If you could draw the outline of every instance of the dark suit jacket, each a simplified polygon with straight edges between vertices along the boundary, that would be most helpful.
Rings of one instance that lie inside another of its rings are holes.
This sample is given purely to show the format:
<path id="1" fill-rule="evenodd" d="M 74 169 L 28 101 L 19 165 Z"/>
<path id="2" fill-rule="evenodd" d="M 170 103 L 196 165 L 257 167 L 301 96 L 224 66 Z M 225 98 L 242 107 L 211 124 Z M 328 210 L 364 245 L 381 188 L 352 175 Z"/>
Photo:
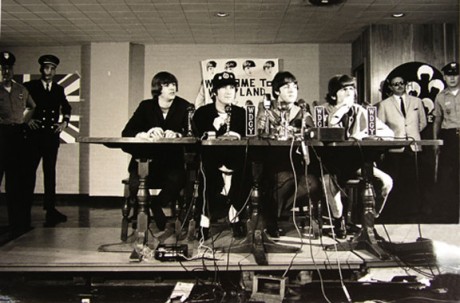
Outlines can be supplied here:
<path id="1" fill-rule="evenodd" d="M 183 134 L 186 132 L 188 124 L 188 114 L 187 110 L 190 105 L 190 103 L 184 99 L 176 96 L 171 106 L 165 119 L 159 105 L 157 95 L 153 99 L 143 100 L 138 107 L 126 125 L 122 132 L 122 137 L 135 137 L 138 132 L 145 132 L 154 127 L 160 127 L 164 130 L 171 130 Z"/>
<path id="2" fill-rule="evenodd" d="M 53 124 L 59 122 L 59 114 L 70 117 L 71 113 L 71 107 L 65 95 L 64 88 L 55 82 L 52 82 L 51 91 L 46 91 L 40 79 L 37 80 L 34 80 L 24 83 L 25 88 L 26 87 L 36 104 L 36 107 L 32 118 L 40 120 L 45 128 L 41 130 L 51 130 L 50 133 L 54 134 Z M 68 117 L 63 119 L 68 121 Z M 34 134 L 37 131 L 33 131 Z"/>
<path id="3" fill-rule="evenodd" d="M 138 132 L 145 132 L 154 127 L 160 127 L 164 130 L 171 130 L 183 134 L 187 131 L 188 125 L 188 110 L 190 103 L 184 99 L 176 96 L 165 119 L 158 103 L 158 98 L 156 95 L 153 99 L 143 100 L 138 107 L 126 125 L 122 132 L 122 137 L 135 137 Z M 156 152 L 152 152 L 153 167 L 169 168 L 174 167 L 179 168 L 183 168 L 183 151 L 180 146 L 160 147 Z M 129 165 L 129 172 L 137 170 L 137 163 L 132 159 Z M 134 151 L 125 150 L 133 155 Z"/>
<path id="4" fill-rule="evenodd" d="M 197 136 L 201 138 L 203 134 L 208 131 L 216 131 L 217 134 L 218 136 L 225 133 L 226 129 L 223 127 L 217 131 L 215 129 L 213 125 L 214 119 L 219 116 L 214 103 L 203 106 L 197 109 L 194 115 L 193 120 L 195 127 Z M 230 130 L 239 133 L 242 137 L 245 136 L 246 126 L 246 112 L 244 108 L 238 106 L 232 105 L 230 124 Z"/>

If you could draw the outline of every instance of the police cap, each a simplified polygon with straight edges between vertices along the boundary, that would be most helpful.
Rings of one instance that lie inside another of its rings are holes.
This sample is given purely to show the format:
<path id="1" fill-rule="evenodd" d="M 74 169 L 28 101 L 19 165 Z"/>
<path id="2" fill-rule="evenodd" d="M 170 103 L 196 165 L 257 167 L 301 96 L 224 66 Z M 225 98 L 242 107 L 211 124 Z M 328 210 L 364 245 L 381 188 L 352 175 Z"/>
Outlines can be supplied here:
<path id="1" fill-rule="evenodd" d="M 459 64 L 456 62 L 452 62 L 450 63 L 449 63 L 442 68 L 444 75 L 459 75 Z"/>
<path id="2" fill-rule="evenodd" d="M 15 62 L 15 56 L 10 52 L 6 51 L 2 51 L 1 53 L 0 51 L 0 65 L 3 66 L 13 66 Z"/>
<path id="3" fill-rule="evenodd" d="M 60 61 L 56 56 L 49 54 L 45 55 L 44 55 L 39 58 L 38 61 L 41 66 L 48 65 L 53 65 L 54 67 L 58 67 L 56 66 L 59 65 Z"/>

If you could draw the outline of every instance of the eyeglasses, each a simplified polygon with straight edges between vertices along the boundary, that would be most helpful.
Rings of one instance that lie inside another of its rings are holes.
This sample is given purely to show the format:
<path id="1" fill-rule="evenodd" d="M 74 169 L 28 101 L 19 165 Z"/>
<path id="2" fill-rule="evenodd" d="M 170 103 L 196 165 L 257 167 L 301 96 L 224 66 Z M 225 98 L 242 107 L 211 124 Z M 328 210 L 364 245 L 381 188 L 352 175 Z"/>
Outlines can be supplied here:
<path id="1" fill-rule="evenodd" d="M 401 81 L 402 82 L 397 82 L 390 84 L 395 87 L 398 86 L 404 86 L 405 84 L 405 83 Z"/>

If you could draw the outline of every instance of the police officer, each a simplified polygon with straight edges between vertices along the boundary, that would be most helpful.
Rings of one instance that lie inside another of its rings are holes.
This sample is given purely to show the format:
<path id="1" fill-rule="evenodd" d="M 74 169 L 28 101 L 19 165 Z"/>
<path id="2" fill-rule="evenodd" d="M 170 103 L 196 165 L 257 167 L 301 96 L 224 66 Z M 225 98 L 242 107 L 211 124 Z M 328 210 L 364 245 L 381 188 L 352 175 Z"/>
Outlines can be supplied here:
<path id="1" fill-rule="evenodd" d="M 31 211 L 32 199 L 27 190 L 27 184 L 23 183 L 27 175 L 27 154 L 28 150 L 26 145 L 25 130 L 25 125 L 31 118 L 34 112 L 35 104 L 27 89 L 23 86 L 13 81 L 15 57 L 11 52 L 3 51 L 0 54 L 0 62 L 2 79 L 0 85 L 0 174 L 5 174 L 5 187 L 8 212 L 9 225 L 14 236 L 21 234 L 27 231 L 31 228 Z"/>
<path id="2" fill-rule="evenodd" d="M 433 131 L 434 139 L 443 139 L 443 146 L 436 148 L 436 153 L 439 154 L 439 173 L 438 184 L 440 187 L 440 195 L 444 200 L 444 212 L 449 218 L 458 223 L 459 215 L 458 211 L 459 207 L 459 163 L 460 109 L 460 96 L 459 65 L 456 61 L 443 66 L 442 70 L 447 87 L 436 96 L 435 103 Z"/>
<path id="3" fill-rule="evenodd" d="M 55 55 L 42 55 L 38 60 L 40 67 L 41 79 L 33 80 L 24 84 L 31 94 L 37 105 L 34 115 L 29 123 L 30 131 L 30 138 L 32 157 L 30 186 L 34 189 L 36 178 L 36 171 L 42 158 L 42 162 L 44 179 L 44 208 L 46 211 L 45 222 L 45 226 L 54 226 L 58 223 L 67 221 L 67 217 L 55 208 L 56 196 L 56 166 L 59 144 L 60 146 L 60 134 L 68 125 L 71 114 L 71 108 L 64 92 L 64 88 L 52 80 L 56 73 L 56 68 L 60 61 Z M 63 117 L 62 120 L 58 119 L 61 113 Z"/>

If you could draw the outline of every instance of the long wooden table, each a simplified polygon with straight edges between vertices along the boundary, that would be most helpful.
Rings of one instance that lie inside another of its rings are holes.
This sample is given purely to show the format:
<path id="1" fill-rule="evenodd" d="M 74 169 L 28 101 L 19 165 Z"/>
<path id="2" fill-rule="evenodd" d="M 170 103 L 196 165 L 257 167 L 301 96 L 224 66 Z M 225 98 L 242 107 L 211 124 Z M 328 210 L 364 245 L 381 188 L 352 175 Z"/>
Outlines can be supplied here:
<path id="1" fill-rule="evenodd" d="M 288 147 L 292 144 L 303 147 L 307 152 L 304 156 L 308 157 L 308 149 L 314 148 L 326 152 L 330 149 L 343 148 L 349 150 L 356 149 L 362 156 L 361 168 L 364 185 L 364 190 L 372 188 L 371 180 L 373 175 L 373 163 L 377 156 L 389 149 L 407 147 L 411 145 L 430 146 L 442 145 L 442 140 L 421 140 L 417 141 L 401 140 L 388 141 L 373 139 L 359 141 L 353 140 L 334 142 L 325 142 L 314 140 L 307 140 L 297 139 L 293 141 L 280 141 L 268 139 L 246 138 L 239 140 L 232 140 L 216 139 L 200 141 L 194 138 L 161 139 L 118 138 L 102 137 L 98 138 L 84 137 L 77 139 L 79 143 L 101 144 L 110 148 L 117 148 L 130 153 L 139 161 L 139 172 L 141 184 L 139 188 L 139 208 L 134 252 L 139 252 L 148 241 L 147 231 L 149 219 L 146 210 L 149 198 L 149 192 L 145 183 L 145 178 L 148 174 L 148 158 L 153 151 L 157 151 L 163 146 L 179 145 L 188 146 L 200 144 L 204 148 L 220 147 L 239 148 L 247 147 L 256 152 L 269 152 L 270 147 Z M 339 245 L 339 249 L 347 250 L 364 249 L 382 259 L 388 258 L 388 254 L 379 245 L 380 238 L 374 233 L 375 207 L 375 201 L 373 195 L 363 195 L 367 198 L 363 200 L 362 226 L 360 232 L 350 241 L 344 242 Z M 265 252 L 280 252 L 297 251 L 291 248 L 282 248 L 268 240 L 260 225 L 253 225 L 248 230 L 246 242 L 240 247 L 243 251 L 253 253 L 258 264 L 266 264 Z M 250 220 L 259 221 L 253 216 L 258 216 L 258 206 L 264 202 L 253 199 L 258 205 L 254 208 Z M 235 247 L 233 251 L 238 251 Z"/>
<path id="2" fill-rule="evenodd" d="M 109 148 L 121 149 L 134 157 L 138 163 L 139 184 L 139 188 L 137 196 L 137 209 L 132 213 L 137 214 L 134 247 L 130 259 L 134 261 L 140 261 L 142 257 L 141 253 L 144 247 L 149 245 L 149 239 L 148 228 L 151 221 L 149 214 L 150 196 L 149 189 L 146 183 L 146 179 L 149 174 L 149 163 L 154 153 L 158 153 L 162 148 L 174 146 L 191 147 L 197 143 L 197 139 L 191 137 L 177 138 L 146 139 L 140 138 L 124 137 L 120 138 L 114 137 L 80 137 L 77 141 L 81 143 L 101 144 Z M 124 216 L 128 215 L 124 209 Z M 127 221 L 127 218 L 122 219 Z"/>

